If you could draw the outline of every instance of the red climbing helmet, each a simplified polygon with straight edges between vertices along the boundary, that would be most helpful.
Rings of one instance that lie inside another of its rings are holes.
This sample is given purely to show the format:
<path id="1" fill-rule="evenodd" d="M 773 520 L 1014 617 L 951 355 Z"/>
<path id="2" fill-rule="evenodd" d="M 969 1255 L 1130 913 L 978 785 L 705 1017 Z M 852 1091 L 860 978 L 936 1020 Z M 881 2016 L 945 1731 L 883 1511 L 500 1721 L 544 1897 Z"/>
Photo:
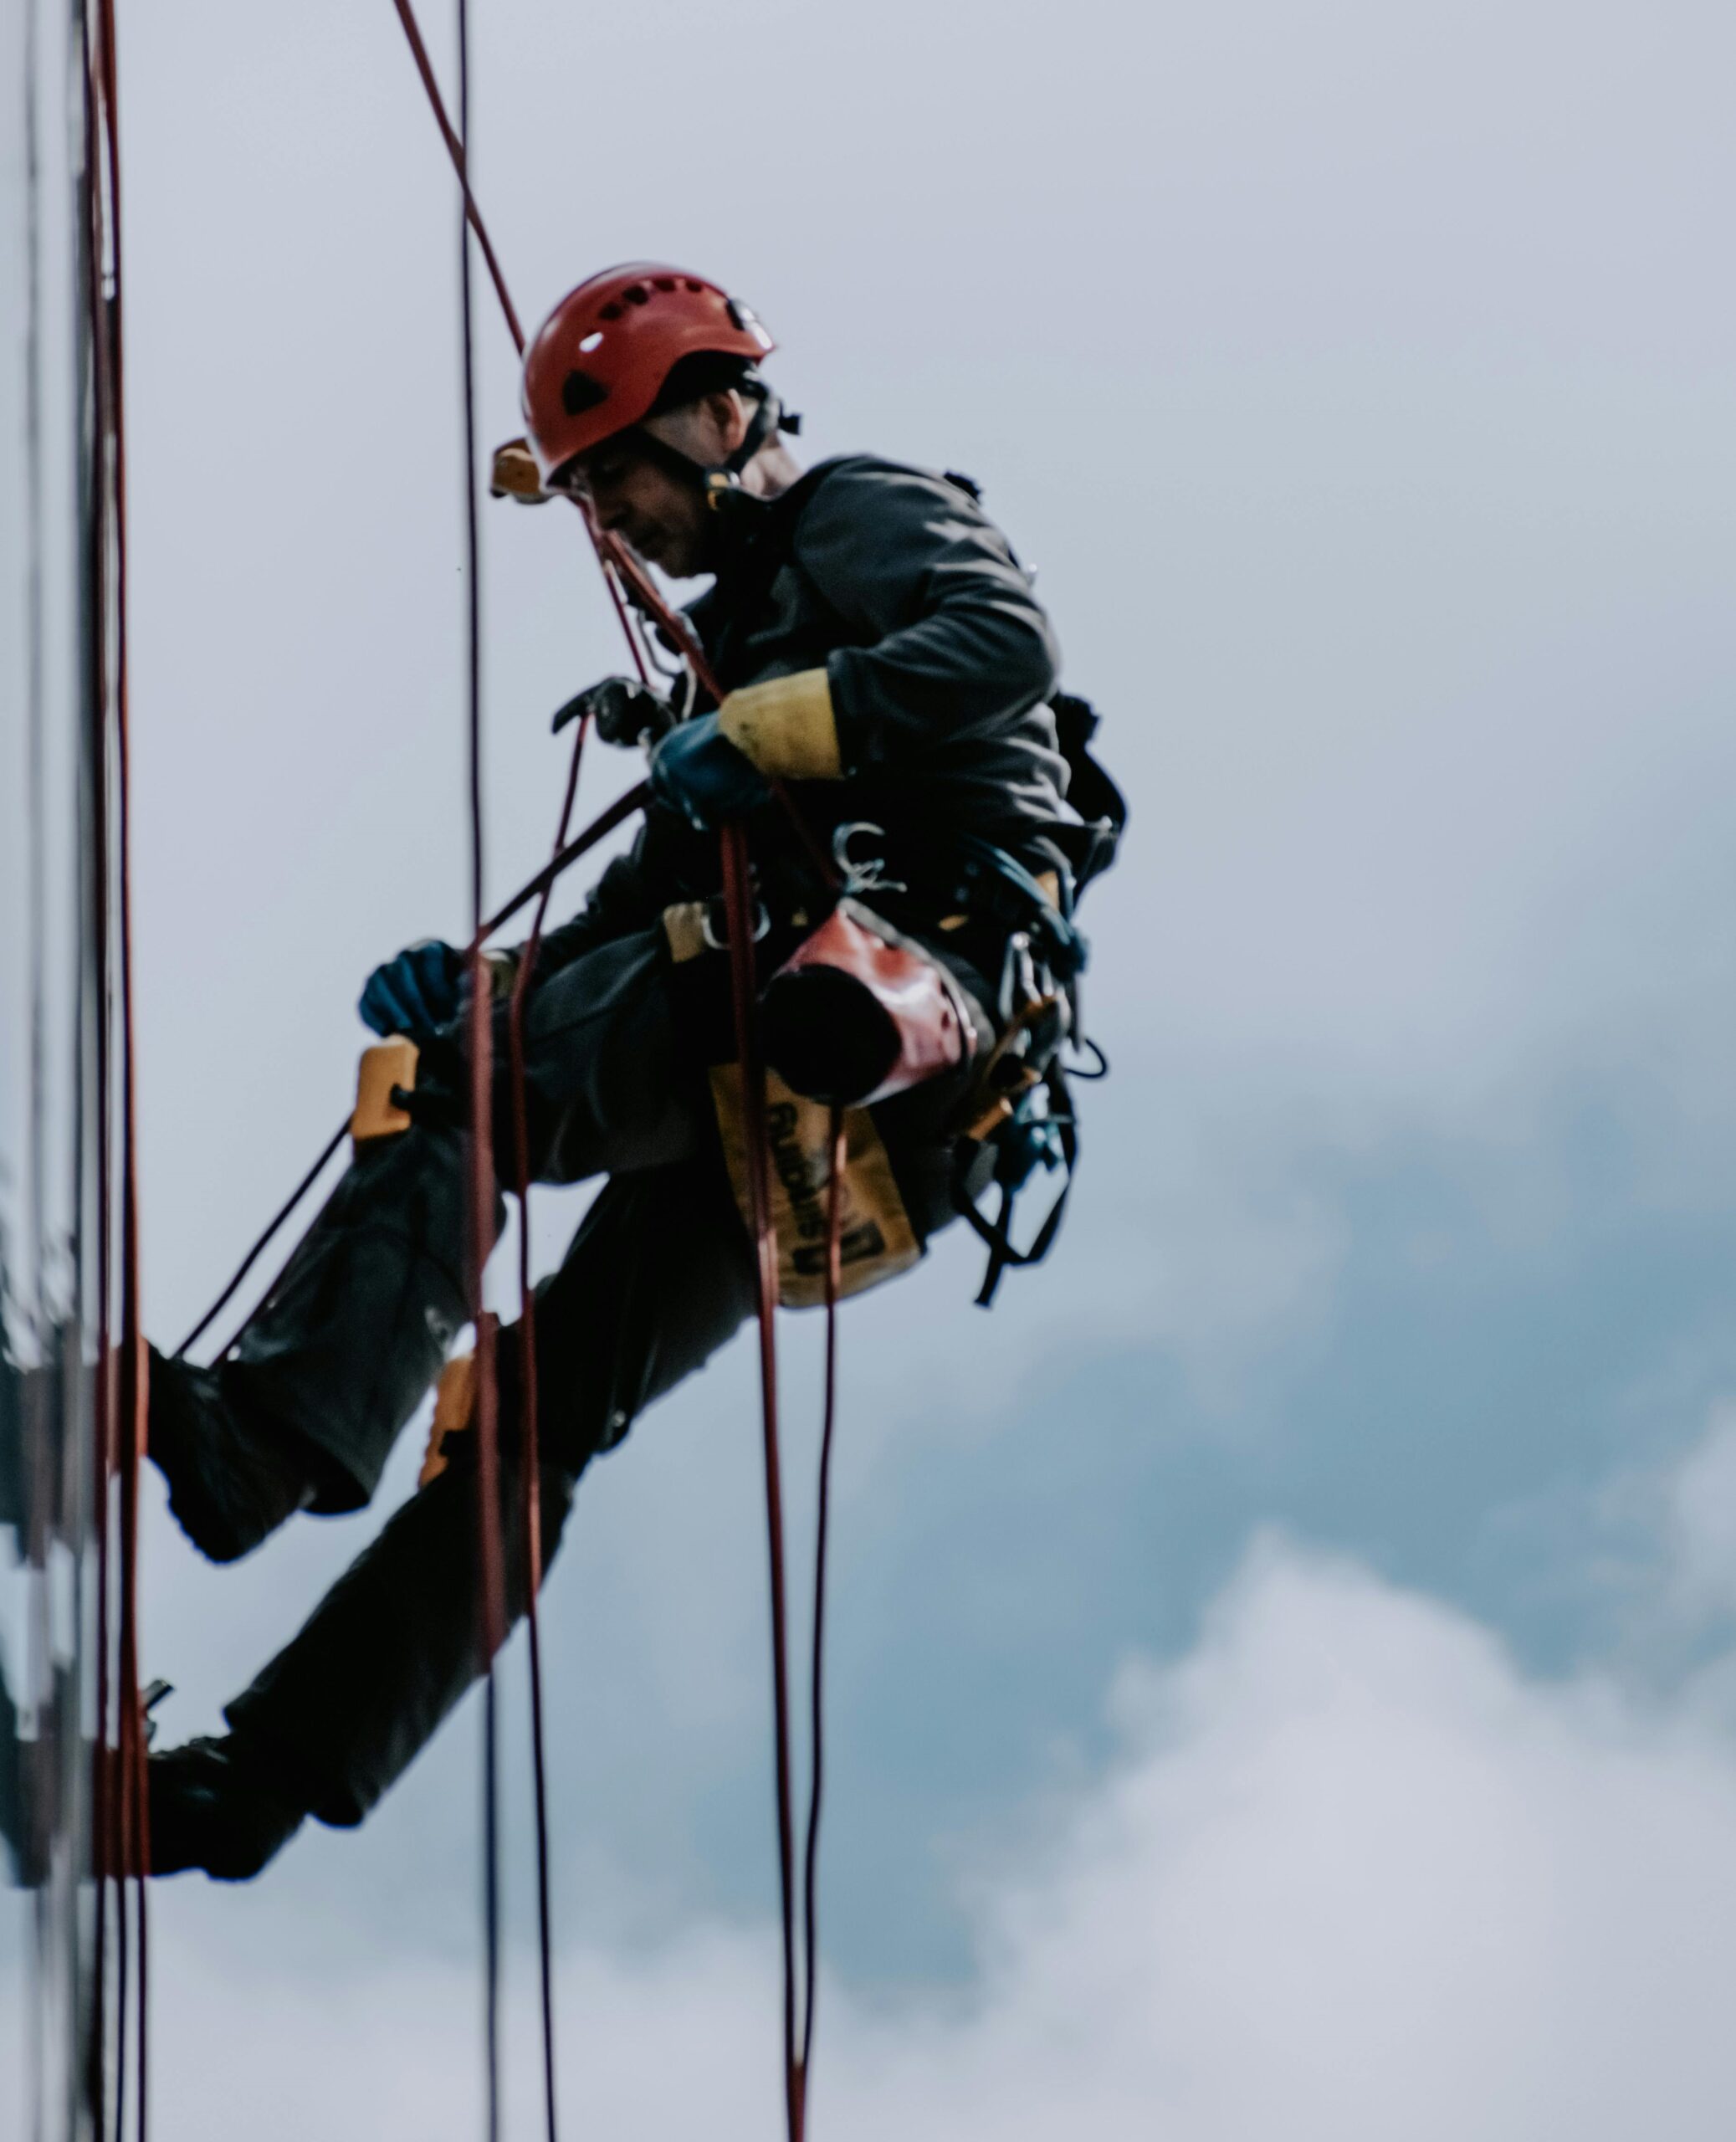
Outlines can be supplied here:
<path id="1" fill-rule="evenodd" d="M 522 407 L 544 484 L 574 457 L 640 421 L 650 412 L 670 372 L 681 359 L 699 352 L 731 354 L 754 362 L 771 351 L 775 343 L 751 311 L 713 282 L 666 265 L 639 261 L 589 278 L 564 298 L 546 319 L 527 348 L 523 370 Z"/>

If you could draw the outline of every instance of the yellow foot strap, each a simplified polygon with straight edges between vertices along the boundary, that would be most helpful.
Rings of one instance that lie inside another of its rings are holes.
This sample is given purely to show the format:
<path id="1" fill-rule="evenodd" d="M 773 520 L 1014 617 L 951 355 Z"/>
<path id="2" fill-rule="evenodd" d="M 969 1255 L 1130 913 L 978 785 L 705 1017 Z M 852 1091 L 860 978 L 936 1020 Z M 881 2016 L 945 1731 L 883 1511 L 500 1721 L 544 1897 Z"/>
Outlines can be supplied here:
<path id="1" fill-rule="evenodd" d="M 416 1044 L 406 1037 L 397 1035 L 366 1048 L 360 1061 L 356 1103 L 350 1124 L 351 1136 L 358 1144 L 382 1136 L 400 1133 L 411 1127 L 412 1117 L 390 1099 L 394 1087 L 414 1089 L 418 1051 Z"/>

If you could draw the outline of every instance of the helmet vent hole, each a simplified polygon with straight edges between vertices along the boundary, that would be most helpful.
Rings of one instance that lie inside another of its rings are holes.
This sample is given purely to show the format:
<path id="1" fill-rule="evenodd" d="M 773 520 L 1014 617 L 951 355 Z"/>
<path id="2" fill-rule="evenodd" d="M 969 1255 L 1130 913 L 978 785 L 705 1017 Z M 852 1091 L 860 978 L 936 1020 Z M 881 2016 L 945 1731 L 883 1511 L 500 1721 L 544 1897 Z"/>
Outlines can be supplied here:
<path id="1" fill-rule="evenodd" d="M 617 320 L 623 316 L 624 308 L 619 302 L 612 300 L 600 309 L 599 317 L 607 321 Z"/>
<path id="2" fill-rule="evenodd" d="M 562 386 L 561 398 L 563 407 L 568 415 L 576 417 L 598 407 L 608 399 L 608 389 L 581 371 L 575 370 L 569 372 Z"/>
<path id="3" fill-rule="evenodd" d="M 626 304 L 641 307 L 648 302 L 651 293 L 644 284 L 635 284 L 626 289 L 622 294 Z"/>
<path id="4" fill-rule="evenodd" d="M 686 279 L 684 285 L 687 291 L 696 294 L 702 293 L 704 287 L 701 283 L 690 278 Z"/>
<path id="5" fill-rule="evenodd" d="M 583 338 L 578 346 L 581 352 L 589 353 L 600 346 L 605 338 L 601 331 L 595 331 Z"/>
<path id="6" fill-rule="evenodd" d="M 676 279 L 672 277 L 658 277 L 654 279 L 654 286 L 658 291 L 673 292 L 678 288 Z"/>

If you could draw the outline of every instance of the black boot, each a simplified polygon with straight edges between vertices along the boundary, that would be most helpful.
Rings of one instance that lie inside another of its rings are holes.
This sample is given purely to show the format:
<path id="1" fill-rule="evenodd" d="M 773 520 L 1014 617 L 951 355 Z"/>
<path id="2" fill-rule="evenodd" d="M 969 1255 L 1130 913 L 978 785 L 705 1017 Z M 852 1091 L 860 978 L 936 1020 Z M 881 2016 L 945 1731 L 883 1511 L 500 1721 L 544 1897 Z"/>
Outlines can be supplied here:
<path id="1" fill-rule="evenodd" d="M 157 1877 L 196 1869 L 223 1881 L 242 1881 L 256 1876 L 298 1829 L 307 1811 L 287 1781 L 238 1735 L 199 1739 L 176 1750 L 151 1755 L 148 1761 L 151 1873 Z"/>
<path id="2" fill-rule="evenodd" d="M 302 1438 L 233 1403 L 225 1392 L 222 1371 L 162 1355 L 152 1348 L 150 1364 L 147 1453 L 168 1484 L 170 1509 L 190 1540 L 214 1562 L 229 1562 L 248 1554 L 286 1519 L 314 1500 L 318 1481 L 318 1460 Z"/>

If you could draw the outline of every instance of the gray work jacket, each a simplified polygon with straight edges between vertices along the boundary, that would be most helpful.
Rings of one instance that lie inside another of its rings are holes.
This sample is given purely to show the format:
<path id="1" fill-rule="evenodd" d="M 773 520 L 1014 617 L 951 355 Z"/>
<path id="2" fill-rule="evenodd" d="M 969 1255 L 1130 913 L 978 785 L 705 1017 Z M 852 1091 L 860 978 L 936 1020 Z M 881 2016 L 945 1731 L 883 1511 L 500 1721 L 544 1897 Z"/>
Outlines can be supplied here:
<path id="1" fill-rule="evenodd" d="M 1057 685 L 1059 653 L 1047 617 L 1006 540 L 957 480 L 864 454 L 822 463 L 776 501 L 745 509 L 725 567 L 687 613 L 725 691 L 824 664 L 836 716 L 843 779 L 793 784 L 793 797 L 822 840 L 841 822 L 867 820 L 884 828 L 896 849 L 944 860 L 952 836 L 965 831 L 990 838 L 1038 871 L 1069 858 L 1080 819 L 1066 802 L 1067 771 L 1047 699 Z M 548 937 L 540 963 L 547 972 L 609 937 L 647 926 L 672 902 L 710 895 L 719 886 L 717 839 L 653 804 L 629 855 L 610 865 L 581 915 Z M 777 806 L 755 813 L 749 839 L 761 874 L 801 876 L 799 849 Z"/>

